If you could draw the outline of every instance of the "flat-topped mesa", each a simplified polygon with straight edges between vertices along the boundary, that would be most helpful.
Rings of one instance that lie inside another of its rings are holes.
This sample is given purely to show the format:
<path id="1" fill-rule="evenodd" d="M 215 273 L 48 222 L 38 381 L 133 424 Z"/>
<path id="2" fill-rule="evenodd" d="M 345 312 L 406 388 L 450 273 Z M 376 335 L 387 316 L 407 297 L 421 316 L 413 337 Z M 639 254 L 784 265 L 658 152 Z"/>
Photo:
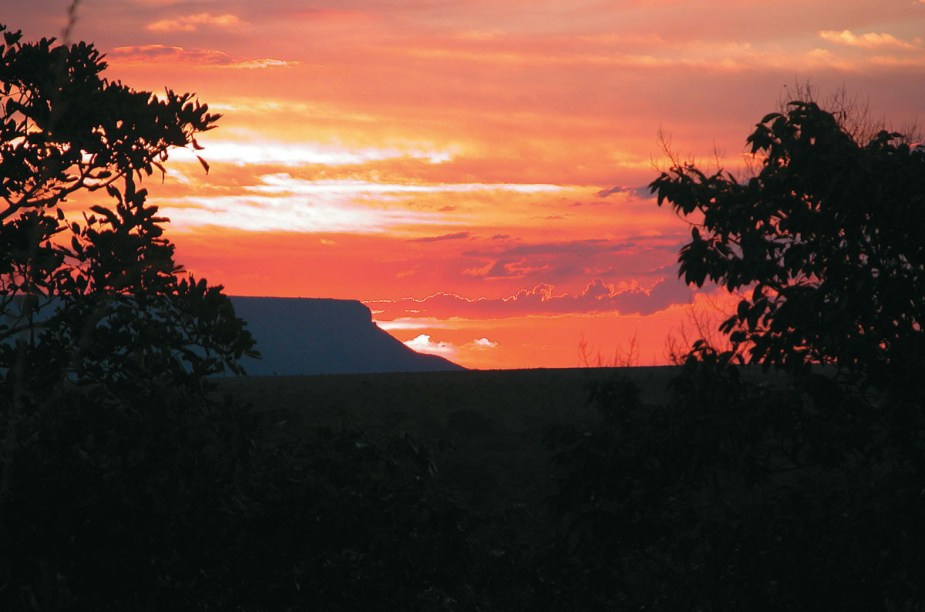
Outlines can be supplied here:
<path id="1" fill-rule="evenodd" d="M 242 316 L 243 309 L 250 309 L 255 312 L 289 321 L 312 325 L 312 320 L 317 322 L 320 318 L 331 324 L 338 323 L 353 325 L 369 325 L 372 321 L 371 310 L 360 301 L 325 298 L 256 297 L 244 297 L 232 296 L 232 300 L 236 310 L 242 309 L 237 316 Z"/>
<path id="2" fill-rule="evenodd" d="M 416 353 L 373 323 L 370 309 L 359 301 L 316 298 L 234 297 L 232 301 L 237 315 L 247 322 L 247 328 L 255 338 L 262 360 L 244 359 L 241 363 L 250 375 L 285 375 L 462 370 L 460 366 L 440 357 Z"/>

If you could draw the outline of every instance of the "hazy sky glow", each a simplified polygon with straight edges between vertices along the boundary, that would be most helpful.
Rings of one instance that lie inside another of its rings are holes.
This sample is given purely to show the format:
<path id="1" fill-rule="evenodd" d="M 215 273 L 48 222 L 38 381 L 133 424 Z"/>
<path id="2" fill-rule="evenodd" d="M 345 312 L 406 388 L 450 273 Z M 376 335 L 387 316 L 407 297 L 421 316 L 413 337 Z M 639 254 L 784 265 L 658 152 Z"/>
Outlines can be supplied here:
<path id="1" fill-rule="evenodd" d="M 382 327 L 414 348 L 441 354 L 470 367 L 565 367 L 611 363 L 634 346 L 638 364 L 666 363 L 668 344 L 697 308 L 711 315 L 728 301 L 714 291 L 690 292 L 677 278 L 676 251 L 689 233 L 686 223 L 656 205 L 644 188 L 667 163 L 658 134 L 664 134 L 676 154 L 738 171 L 745 167 L 744 141 L 754 123 L 799 84 L 810 83 L 822 100 L 841 88 L 900 130 L 925 116 L 925 0 L 782 0 L 772 3 L 749 0 L 328 0 L 83 0 L 72 37 L 93 42 L 108 55 L 108 75 L 138 89 L 192 91 L 223 116 L 217 129 L 199 139 L 212 169 L 207 176 L 190 153 L 173 154 L 165 182 L 151 185 L 152 199 L 170 219 L 180 263 L 237 295 L 356 298 L 368 304 Z M 3 7 L 0 19 L 29 38 L 61 34 L 67 1 L 32 0 Z"/>

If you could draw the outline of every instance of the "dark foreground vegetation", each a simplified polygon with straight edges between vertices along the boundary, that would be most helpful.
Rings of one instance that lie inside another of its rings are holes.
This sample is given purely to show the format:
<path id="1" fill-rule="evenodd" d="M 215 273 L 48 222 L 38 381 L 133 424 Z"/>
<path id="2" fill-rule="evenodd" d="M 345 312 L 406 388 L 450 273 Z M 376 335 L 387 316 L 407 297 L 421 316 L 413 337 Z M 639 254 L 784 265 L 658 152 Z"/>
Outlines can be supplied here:
<path id="1" fill-rule="evenodd" d="M 651 184 L 659 199 L 693 220 L 692 240 L 680 253 L 681 272 L 690 284 L 717 283 L 744 296 L 721 328 L 729 347 L 720 350 L 697 340 L 674 370 L 457 373 L 288 379 L 210 379 L 253 353 L 253 342 L 221 288 L 184 275 L 141 180 L 159 170 L 173 147 L 199 148 L 194 137 L 219 119 L 189 94 L 137 92 L 99 76 L 106 66 L 91 44 L 26 43 L 0 25 L 0 506 L 0 611 L 74 611 L 634 610 L 925 610 L 925 399 L 920 378 L 925 364 L 925 156 L 898 133 L 851 131 L 844 117 L 801 100 L 763 118 L 748 141 L 762 168 L 746 180 L 678 163 Z M 92 202 L 80 216 L 64 202 L 81 194 Z"/>
<path id="2" fill-rule="evenodd" d="M 384 449 L 409 434 L 431 452 L 418 475 L 439 497 L 418 497 L 434 505 L 427 517 L 446 516 L 459 548 L 446 549 L 447 540 L 437 537 L 421 560 L 429 571 L 436 552 L 453 582 L 422 582 L 416 595 L 400 604 L 408 609 L 497 610 L 744 610 L 919 609 L 925 600 L 921 587 L 925 575 L 920 412 L 893 408 L 822 375 L 810 375 L 801 382 L 722 363 L 709 353 L 678 368 L 507 372 L 229 381 L 228 390 L 252 399 L 275 431 L 291 433 L 318 426 L 363 430 Z M 391 515 L 379 533 L 391 532 L 401 548 L 414 540 Z M 370 580 L 391 580 L 386 573 L 370 573 Z M 365 605 L 390 607 L 374 597 Z M 366 483 L 368 493 L 377 495 L 376 484 Z M 421 518 L 414 504 L 404 510 Z"/>
<path id="3" fill-rule="evenodd" d="M 4 514 L 0 601 L 4 610 L 743 610 L 919 610 L 924 602 L 925 550 L 921 412 L 884 405 L 821 376 L 808 378 L 802 390 L 788 380 L 763 376 L 707 359 L 674 369 L 536 371 L 238 379 L 223 381 L 210 401 L 161 396 L 129 407 L 74 400 L 48 415 L 41 433 L 19 456 Z M 234 404 L 217 398 L 230 393 L 244 401 Z"/>

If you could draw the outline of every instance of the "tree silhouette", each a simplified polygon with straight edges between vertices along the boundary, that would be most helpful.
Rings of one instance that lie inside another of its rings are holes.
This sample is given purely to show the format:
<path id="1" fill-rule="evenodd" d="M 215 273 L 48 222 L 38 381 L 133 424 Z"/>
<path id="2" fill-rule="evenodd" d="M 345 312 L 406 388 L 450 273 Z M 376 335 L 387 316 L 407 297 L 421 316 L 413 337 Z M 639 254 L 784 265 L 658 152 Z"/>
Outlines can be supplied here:
<path id="1" fill-rule="evenodd" d="M 864 375 L 877 385 L 912 379 L 922 366 L 925 353 L 925 164 L 925 156 L 901 134 L 882 130 L 867 139 L 854 134 L 845 126 L 850 117 L 822 109 L 813 101 L 791 101 L 783 111 L 764 116 L 747 140 L 753 155 L 760 159 L 760 171 L 742 181 L 722 170 L 709 175 L 690 163 L 676 163 L 649 185 L 661 204 L 667 200 L 675 211 L 692 221 L 692 239 L 679 252 L 680 272 L 687 282 L 701 286 L 708 280 L 744 295 L 735 313 L 720 326 L 738 348 L 746 348 L 749 362 L 797 368 L 813 362 L 831 364 Z"/>
<path id="2" fill-rule="evenodd" d="M 218 117 L 188 94 L 139 92 L 100 76 L 106 66 L 100 53 L 90 44 L 59 45 L 53 38 L 26 44 L 19 33 L 0 28 L 0 201 L 0 386 L 21 400 L 25 394 L 48 396 L 68 386 L 97 384 L 101 393 L 126 385 L 198 384 L 204 376 L 229 368 L 237 371 L 235 360 L 253 345 L 221 289 L 186 276 L 173 259 L 174 247 L 163 235 L 164 220 L 146 200 L 147 191 L 138 186 L 142 178 L 163 169 L 171 147 L 199 148 L 194 135 L 213 128 Z M 68 206 L 68 199 L 79 196 L 84 207 Z"/>

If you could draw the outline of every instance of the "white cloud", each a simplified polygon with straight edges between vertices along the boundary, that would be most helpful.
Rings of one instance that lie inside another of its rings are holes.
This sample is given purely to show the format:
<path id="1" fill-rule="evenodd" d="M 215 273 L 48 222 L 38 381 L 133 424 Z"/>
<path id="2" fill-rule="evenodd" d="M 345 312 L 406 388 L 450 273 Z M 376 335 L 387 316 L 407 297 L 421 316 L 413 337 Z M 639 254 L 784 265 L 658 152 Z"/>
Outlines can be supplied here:
<path id="1" fill-rule="evenodd" d="M 549 184 L 491 183 L 427 183 L 421 184 L 389 183 L 350 179 L 346 180 L 338 179 L 308 180 L 293 178 L 287 173 L 277 173 L 261 176 L 261 185 L 248 187 L 248 191 L 276 194 L 282 193 L 297 194 L 338 193 L 395 194 L 430 193 L 453 193 L 510 192 L 532 194 L 565 191 L 565 187 Z M 318 163 L 349 163 L 334 155 L 329 162 L 319 161 L 325 157 L 319 157 Z M 221 152 L 217 158 L 211 154 L 214 145 L 209 144 L 209 160 L 221 159 Z M 345 153 L 348 157 L 353 154 Z"/>
<path id="2" fill-rule="evenodd" d="M 445 357 L 450 357 L 456 354 L 456 348 L 453 344 L 446 342 L 434 342 L 428 334 L 422 334 L 413 339 L 403 343 L 416 352 L 438 355 Z"/>
<path id="3" fill-rule="evenodd" d="M 473 341 L 472 345 L 473 344 L 476 349 L 484 350 L 485 349 L 490 349 L 498 347 L 498 343 L 483 337 L 479 339 Z"/>
<path id="4" fill-rule="evenodd" d="M 377 233 L 396 226 L 431 225 L 445 223 L 438 215 L 406 210 L 385 210 L 366 207 L 352 201 L 349 194 L 316 193 L 312 198 L 303 195 L 289 196 L 262 196 L 252 195 L 207 197 L 201 196 L 178 198 L 160 204 L 160 211 L 169 218 L 174 227 L 212 226 L 233 228 L 248 231 L 281 231 L 315 233 Z"/>
<path id="5" fill-rule="evenodd" d="M 365 164 L 371 162 L 407 158 L 419 160 L 431 164 L 440 164 L 451 160 L 450 155 L 441 151 L 407 150 L 384 148 L 365 148 L 353 149 L 301 143 L 289 143 L 277 141 L 247 142 L 217 141 L 208 143 L 205 155 L 210 161 L 233 163 L 240 165 L 263 164 L 276 164 L 286 166 L 297 166 L 312 164 L 336 166 Z M 287 174 L 281 173 L 266 176 L 263 182 L 277 189 L 293 187 L 310 181 L 298 181 Z M 191 153 L 183 149 L 178 149 L 174 154 L 178 160 L 195 161 Z"/>

